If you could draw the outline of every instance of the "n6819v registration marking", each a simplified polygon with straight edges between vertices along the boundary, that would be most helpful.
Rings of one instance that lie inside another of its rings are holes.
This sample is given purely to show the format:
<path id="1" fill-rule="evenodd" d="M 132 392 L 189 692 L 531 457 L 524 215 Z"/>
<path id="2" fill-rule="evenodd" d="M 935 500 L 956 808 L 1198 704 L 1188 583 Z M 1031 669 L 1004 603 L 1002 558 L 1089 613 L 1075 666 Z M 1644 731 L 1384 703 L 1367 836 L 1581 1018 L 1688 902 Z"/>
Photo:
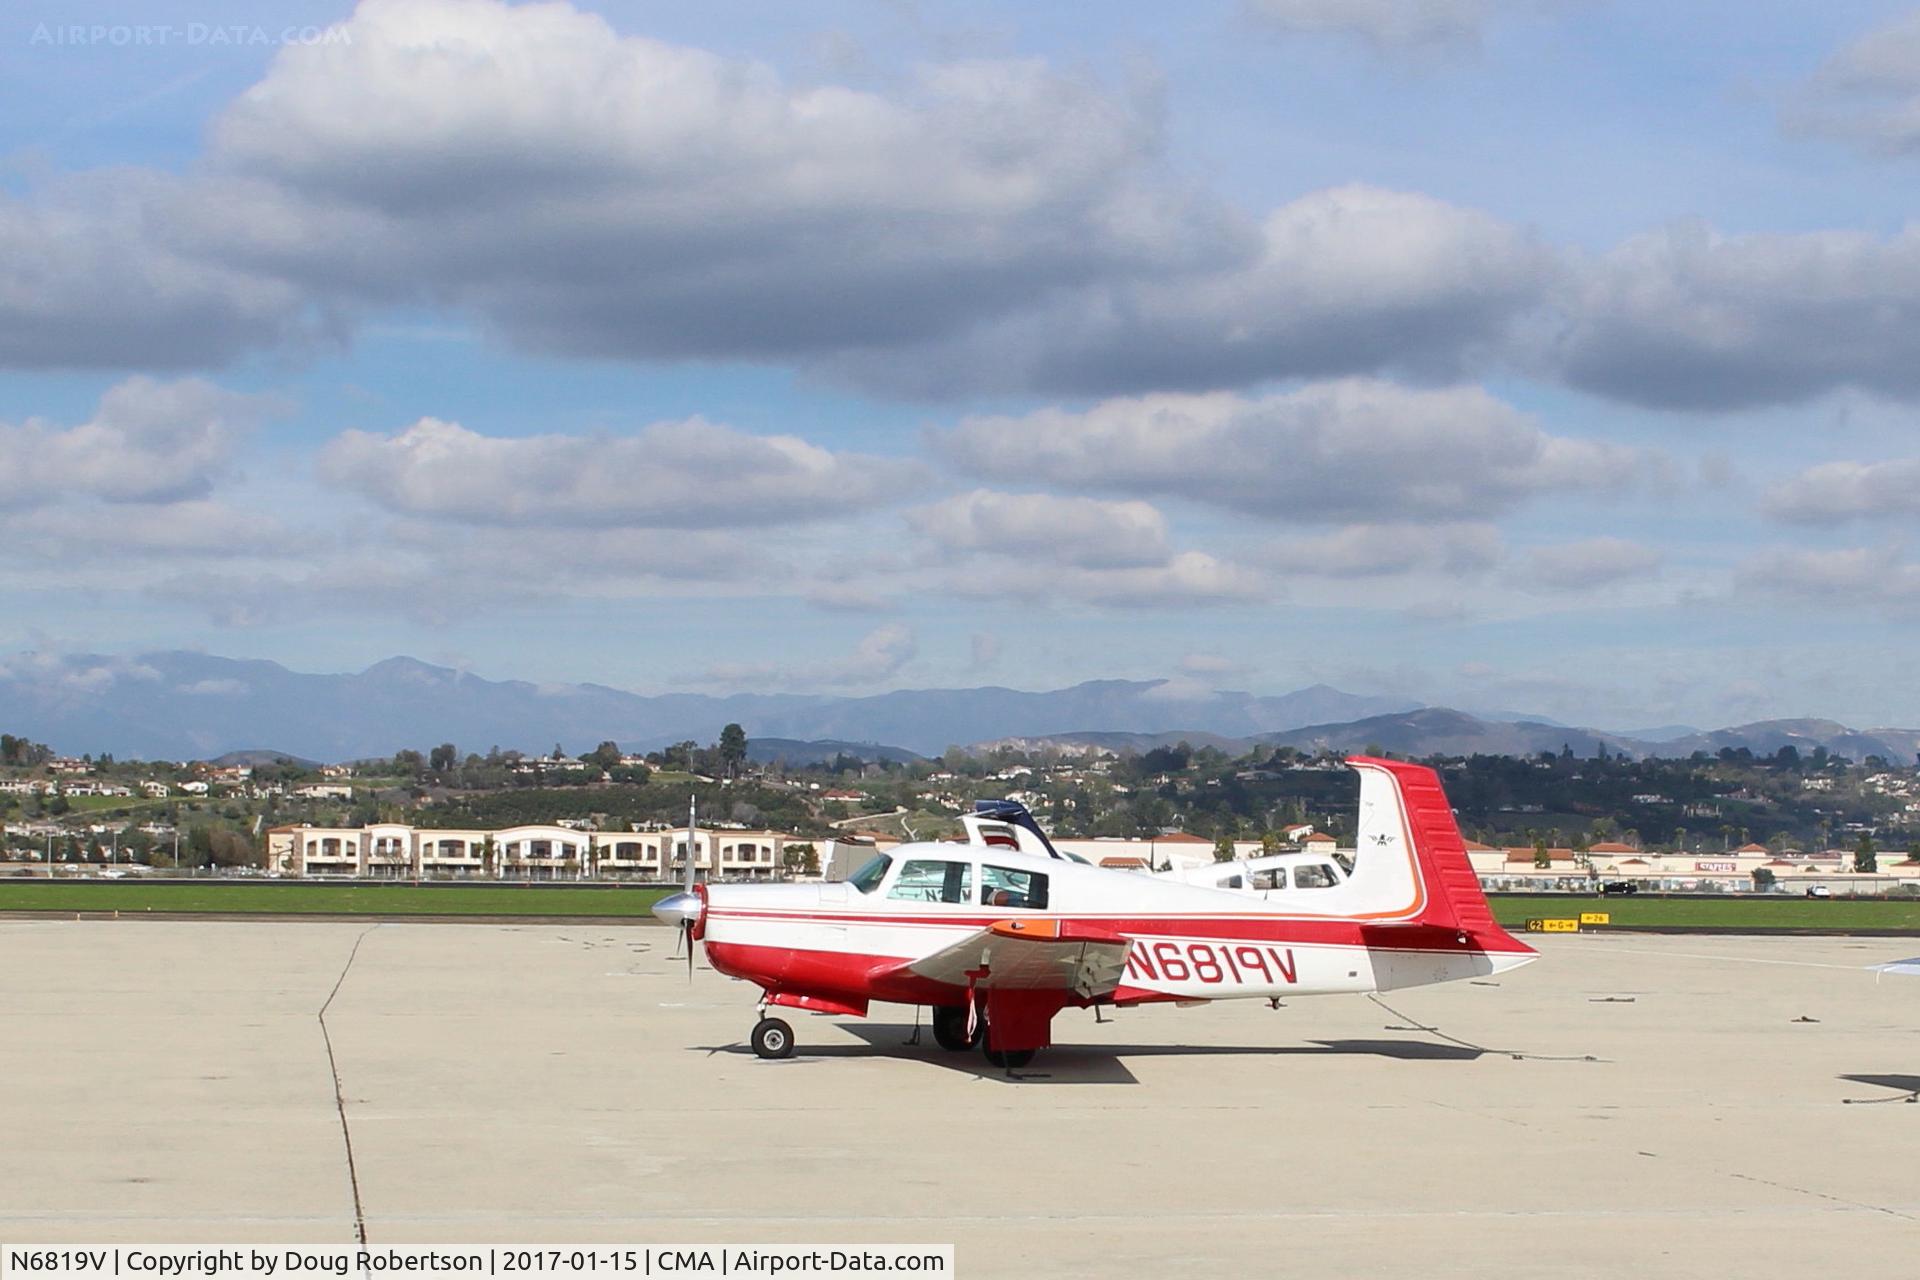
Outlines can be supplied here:
<path id="1" fill-rule="evenodd" d="M 1297 983 L 1297 971 L 1292 949 L 1259 944 L 1139 939 L 1129 951 L 1126 972 L 1130 978 L 1166 982 L 1198 982 L 1206 984 L 1272 986 Z"/>

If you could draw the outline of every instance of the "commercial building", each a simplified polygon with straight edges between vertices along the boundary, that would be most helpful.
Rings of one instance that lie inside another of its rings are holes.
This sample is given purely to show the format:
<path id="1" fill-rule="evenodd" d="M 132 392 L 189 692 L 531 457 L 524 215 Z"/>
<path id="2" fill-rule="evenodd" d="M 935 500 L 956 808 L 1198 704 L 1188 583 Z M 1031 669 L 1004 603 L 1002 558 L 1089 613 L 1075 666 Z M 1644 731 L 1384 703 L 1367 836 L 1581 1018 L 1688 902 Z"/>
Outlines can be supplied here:
<path id="1" fill-rule="evenodd" d="M 418 828 L 404 824 L 382 823 L 359 828 L 327 828 L 302 825 L 278 826 L 266 831 L 266 866 L 279 874 L 311 876 L 568 880 L 594 878 L 665 879 L 684 873 L 687 834 L 684 829 L 625 832 L 584 831 L 558 825 L 532 824 L 491 830 Z M 801 855 L 809 842 L 805 838 L 772 830 L 702 828 L 695 836 L 694 862 L 698 871 L 720 878 L 771 879 L 782 871 L 787 851 Z"/>
<path id="2" fill-rule="evenodd" d="M 1469 843 L 1469 857 L 1484 889 L 1496 891 L 1589 891 L 1603 882 L 1627 881 L 1648 892 L 1802 892 L 1817 884 L 1836 894 L 1876 894 L 1920 888 L 1920 858 L 1899 850 L 1878 853 L 1876 873 L 1855 872 L 1852 850 L 1774 852 L 1755 844 L 1721 853 L 1649 851 L 1618 843 L 1597 844 L 1583 853 L 1566 848 L 1548 848 L 1544 853 L 1531 847 L 1495 848 Z"/>

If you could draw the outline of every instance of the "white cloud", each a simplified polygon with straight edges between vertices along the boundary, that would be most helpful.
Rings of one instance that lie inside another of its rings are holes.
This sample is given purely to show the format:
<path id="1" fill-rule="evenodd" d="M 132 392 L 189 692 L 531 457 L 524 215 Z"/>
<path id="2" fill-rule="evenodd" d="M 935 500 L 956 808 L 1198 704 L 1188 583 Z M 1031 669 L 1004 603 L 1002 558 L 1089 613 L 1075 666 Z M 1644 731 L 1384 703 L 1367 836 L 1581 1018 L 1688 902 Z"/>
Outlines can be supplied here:
<path id="1" fill-rule="evenodd" d="M 1432 382 L 1518 369 L 1638 404 L 1716 409 L 1799 399 L 1841 386 L 1920 397 L 1920 230 L 1731 237 L 1693 226 L 1660 230 L 1589 259 L 1492 215 L 1427 196 L 1354 184 L 1306 194 L 1260 216 L 1182 180 L 1166 162 L 1156 89 L 1119 90 L 1032 59 L 967 60 L 923 68 L 882 91 L 790 82 L 767 65 L 630 35 L 563 3 L 510 6 L 490 0 L 366 0 L 343 27 L 347 40 L 283 48 L 263 78 L 217 116 L 204 151 L 183 174 L 101 169 L 0 199 L 0 366 L 182 367 L 325 336 L 341 340 L 369 313 L 401 307 L 446 313 L 526 350 L 642 362 L 691 358 L 777 362 L 872 389 L 923 396 L 999 392 L 1093 395 L 1249 386 L 1276 379 L 1391 374 Z M 1272 21 L 1359 31 L 1382 43 L 1447 43 L 1524 0 L 1264 0 Z M 1912 32 L 1905 22 L 1838 59 L 1829 80 L 1902 87 Z"/>
<path id="2" fill-rule="evenodd" d="M 1505 552 L 1498 531 L 1490 524 L 1471 522 L 1424 525 L 1402 523 L 1354 524 L 1324 535 L 1291 537 L 1269 543 L 1261 561 L 1284 573 L 1335 578 L 1367 577 L 1419 572 L 1437 572 L 1455 576 L 1485 570 L 1499 561 Z"/>
<path id="3" fill-rule="evenodd" d="M 458 424 L 425 417 L 395 436 L 350 430 L 332 441 L 320 455 L 319 471 L 324 480 L 354 489 L 391 512 L 477 524 L 710 528 L 782 525 L 827 518 L 859 504 L 877 501 L 911 474 L 911 467 L 884 459 L 838 454 L 791 436 L 757 436 L 699 418 L 651 424 L 630 435 L 545 435 L 509 438 L 484 436 Z"/>
<path id="4" fill-rule="evenodd" d="M 1380 51 L 1401 51 L 1478 45 L 1486 25 L 1501 11 L 1533 7 L 1528 0 L 1243 0 L 1248 12 L 1261 21 L 1287 32 L 1318 35 L 1330 34 L 1356 37 Z"/>
<path id="5" fill-rule="evenodd" d="M 1555 591 L 1574 591 L 1609 585 L 1650 575 L 1658 569 L 1663 558 L 1659 551 L 1639 543 L 1615 537 L 1599 537 L 1580 541 L 1538 548 L 1529 553 L 1522 569 L 1521 579 L 1532 586 Z"/>
<path id="6" fill-rule="evenodd" d="M 1881 154 L 1900 155 L 1920 151 L 1920 9 L 1895 18 L 1836 52 L 1822 65 L 1787 108 L 1784 121 L 1790 129 L 1840 138 Z"/>
<path id="7" fill-rule="evenodd" d="M 205 679 L 177 687 L 179 692 L 195 696 L 237 696 L 250 692 L 250 687 L 242 680 L 224 679 Z"/>
<path id="8" fill-rule="evenodd" d="M 274 557 L 311 549 L 295 543 L 285 526 L 272 516 L 208 500 L 191 500 L 166 504 L 106 507 L 95 504 L 72 505 L 0 515 L 0 533 L 14 558 L 31 558 L 66 566 L 81 564 L 257 556 Z"/>
<path id="9" fill-rule="evenodd" d="M 855 688 L 873 686 L 894 678 L 918 653 L 917 639 L 912 629 L 901 623 L 888 623 L 869 632 L 858 641 L 851 652 L 842 657 L 790 663 L 723 663 L 710 666 L 696 678 L 705 683 L 734 687 L 751 686 L 763 688 L 808 687 Z"/>
<path id="10" fill-rule="evenodd" d="M 1199 550 L 1173 553 L 1164 564 L 1113 568 L 1095 568 L 1018 560 L 999 561 L 991 575 L 956 573 L 945 589 L 956 595 L 979 599 L 1019 599 L 1042 603 L 1079 603 L 1114 608 L 1147 610 L 1272 601 L 1278 593 L 1265 576 L 1247 567 Z"/>
<path id="11" fill-rule="evenodd" d="M 965 338 L 925 344 L 908 361 L 886 351 L 848 357 L 835 366 L 853 380 L 928 395 L 975 389 L 1105 394 L 1118 390 L 1221 387 L 1278 377 L 1313 377 L 1389 369 L 1449 377 L 1505 347 L 1513 331 L 1539 306 L 1561 267 L 1553 251 L 1528 234 L 1483 213 L 1416 194 L 1352 185 L 1311 193 L 1272 212 L 1247 244 L 1211 268 L 1148 276 L 1111 275 L 1081 288 L 1059 291 L 1054 302 L 981 325 Z"/>
<path id="12" fill-rule="evenodd" d="M 1744 593 L 1800 601 L 1813 600 L 1843 609 L 1881 609 L 1905 615 L 1920 605 L 1920 566 L 1907 559 L 1899 546 L 1863 547 L 1827 550 L 1775 549 L 1752 556 L 1739 570 L 1735 582 Z"/>
<path id="13" fill-rule="evenodd" d="M 908 512 L 910 524 L 947 550 L 1030 556 L 1093 569 L 1164 565 L 1169 557 L 1166 521 L 1159 511 L 1143 501 L 1116 502 L 1041 494 L 1012 494 L 978 489 Z"/>
<path id="14" fill-rule="evenodd" d="M 1920 514 L 1920 459 L 1903 459 L 1869 463 L 1842 461 L 1818 465 L 1772 488 L 1765 498 L 1766 511 L 1775 517 L 1797 523 L 1834 523 L 1865 517 Z"/>
<path id="15" fill-rule="evenodd" d="M 1227 214 L 1151 176 L 1159 143 L 1155 105 L 1024 58 L 930 66 L 890 93 L 788 84 L 770 66 L 616 32 L 602 19 L 560 3 L 511 7 L 488 0 L 367 0 L 344 27 L 345 41 L 283 49 L 265 78 L 231 105 L 214 126 L 210 167 L 238 183 L 212 215 L 243 261 L 329 289 L 347 282 L 353 297 L 459 303 L 532 348 L 595 356 L 771 358 L 942 333 L 1089 276 L 1185 264 Z"/>
<path id="16" fill-rule="evenodd" d="M 198 378 L 165 383 L 137 375 L 105 391 L 92 419 L 66 428 L 35 418 L 16 425 L 0 424 L 0 507 L 35 507 L 80 496 L 118 503 L 164 503 L 203 496 L 231 465 L 237 443 L 258 423 L 284 407 L 276 398 L 230 392 Z"/>
<path id="17" fill-rule="evenodd" d="M 112 655 L 67 654 L 37 650 L 0 657 L 0 679 L 34 683 L 43 687 L 92 695 L 119 682 L 153 683 L 162 679 L 160 672 L 138 658 Z"/>
<path id="18" fill-rule="evenodd" d="M 1851 385 L 1910 400 L 1920 390 L 1920 224 L 1886 237 L 1848 231 L 1729 236 L 1695 223 L 1641 235 L 1573 272 L 1559 304 L 1565 327 L 1541 368 L 1613 399 L 1657 407 L 1720 409 L 1796 401 L 1835 388 Z"/>
<path id="19" fill-rule="evenodd" d="M 1165 517 L 1149 503 L 1042 494 L 1015 494 L 979 489 L 913 510 L 907 516 L 928 546 L 910 571 L 924 588 L 929 571 L 939 575 L 942 591 L 969 597 L 1012 597 L 1043 603 L 1077 603 L 1113 607 L 1180 606 L 1254 600 L 1270 593 L 1263 574 L 1200 550 L 1177 550 L 1170 545 Z"/>
<path id="20" fill-rule="evenodd" d="M 1197 651 L 1184 654 L 1178 663 L 1182 675 L 1203 679 L 1230 678 L 1244 677 L 1253 671 L 1252 664 L 1216 653 Z"/>
<path id="21" fill-rule="evenodd" d="M 1488 516 L 1545 492 L 1616 490 L 1632 480 L 1644 461 L 1636 452 L 1607 444 L 1549 436 L 1531 418 L 1475 388 L 1416 390 L 1377 381 L 1347 380 L 1253 398 L 1228 393 L 1155 395 L 1106 401 L 1082 412 L 1050 408 L 1017 417 L 973 417 L 935 439 L 936 447 L 962 466 L 986 475 L 1011 478 L 1047 477 L 1052 483 L 1102 491 L 1180 497 L 1281 522 L 1455 522 Z"/>
<path id="22" fill-rule="evenodd" d="M 0 367 L 79 367 L 181 369 L 223 362 L 247 350 L 325 331 L 308 294 L 289 280 L 234 262 L 214 246 L 193 244 L 201 193 L 189 183 L 154 171 L 115 169 L 60 179 L 24 197 L 0 194 Z"/>

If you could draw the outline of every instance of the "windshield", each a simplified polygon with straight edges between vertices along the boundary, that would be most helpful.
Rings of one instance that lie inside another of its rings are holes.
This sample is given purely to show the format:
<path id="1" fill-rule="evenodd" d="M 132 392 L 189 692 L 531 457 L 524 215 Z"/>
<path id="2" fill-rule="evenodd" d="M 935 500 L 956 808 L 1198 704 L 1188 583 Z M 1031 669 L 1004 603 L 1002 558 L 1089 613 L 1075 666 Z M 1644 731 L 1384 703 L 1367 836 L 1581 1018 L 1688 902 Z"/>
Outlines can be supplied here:
<path id="1" fill-rule="evenodd" d="M 871 893 L 885 877 L 891 865 L 891 858 L 884 854 L 877 854 L 850 878 L 849 883 L 863 894 Z"/>

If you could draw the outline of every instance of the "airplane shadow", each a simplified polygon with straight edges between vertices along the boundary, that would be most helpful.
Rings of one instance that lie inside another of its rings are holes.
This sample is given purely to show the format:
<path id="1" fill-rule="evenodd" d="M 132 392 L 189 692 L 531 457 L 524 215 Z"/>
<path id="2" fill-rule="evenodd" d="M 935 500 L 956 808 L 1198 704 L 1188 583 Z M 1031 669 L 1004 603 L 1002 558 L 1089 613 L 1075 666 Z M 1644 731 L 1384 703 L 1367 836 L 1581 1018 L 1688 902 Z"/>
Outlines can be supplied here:
<path id="1" fill-rule="evenodd" d="M 1920 1097 L 1920 1075 L 1897 1074 L 1850 1073 L 1841 1075 L 1837 1078 L 1851 1082 L 1893 1090 L 1893 1094 L 1863 1101 L 1892 1101 L 1901 1100 L 1901 1095 L 1906 1095 L 1905 1100 L 1912 1101 Z"/>
<path id="2" fill-rule="evenodd" d="M 1011 1073 L 1011 1078 L 1023 1083 L 1138 1084 L 1123 1058 L 1236 1056 L 1281 1058 L 1300 1056 L 1353 1055 L 1412 1061 L 1466 1061 L 1483 1056 L 1479 1049 L 1429 1041 L 1346 1039 L 1309 1041 L 1304 1044 L 1278 1046 L 1129 1044 L 1099 1045 L 1060 1044 L 1041 1051 L 1031 1066 Z M 912 1028 L 904 1025 L 862 1023 L 839 1025 L 865 1043 L 861 1045 L 807 1045 L 803 1036 L 792 1061 L 883 1058 L 915 1061 L 985 1079 L 1009 1079 L 1009 1073 L 988 1064 L 980 1051 L 959 1052 L 941 1049 L 923 1027 L 920 1045 L 906 1044 Z M 700 1047 L 702 1052 L 751 1055 L 750 1046 L 739 1044 Z"/>

